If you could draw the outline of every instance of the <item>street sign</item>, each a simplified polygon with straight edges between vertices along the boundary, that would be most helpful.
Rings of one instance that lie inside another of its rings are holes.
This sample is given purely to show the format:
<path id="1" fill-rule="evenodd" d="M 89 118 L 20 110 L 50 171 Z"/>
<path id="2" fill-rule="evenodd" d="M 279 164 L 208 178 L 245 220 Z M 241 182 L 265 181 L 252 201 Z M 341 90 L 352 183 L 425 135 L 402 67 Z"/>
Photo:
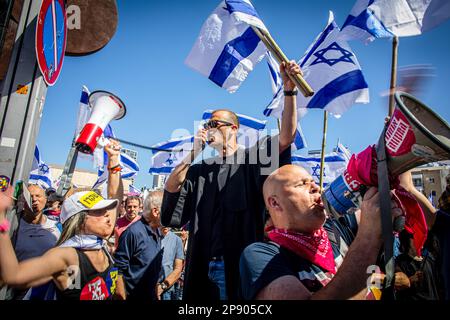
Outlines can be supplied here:
<path id="1" fill-rule="evenodd" d="M 46 83 L 50 86 L 55 84 L 61 71 L 66 47 L 67 32 L 66 15 L 64 0 L 43 0 L 39 11 L 36 29 L 36 41 L 35 45 L 38 64 L 41 72 Z"/>

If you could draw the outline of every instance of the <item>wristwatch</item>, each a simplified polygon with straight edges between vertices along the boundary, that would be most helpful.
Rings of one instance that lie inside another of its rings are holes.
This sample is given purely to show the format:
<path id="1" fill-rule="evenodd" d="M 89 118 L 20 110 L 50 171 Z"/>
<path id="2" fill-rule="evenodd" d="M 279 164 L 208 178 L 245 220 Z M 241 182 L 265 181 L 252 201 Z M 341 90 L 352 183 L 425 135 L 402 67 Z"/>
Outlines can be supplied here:
<path id="1" fill-rule="evenodd" d="M 169 288 L 169 284 L 168 286 L 167 281 L 164 281 L 158 284 L 160 285 L 162 290 L 165 291 Z"/>

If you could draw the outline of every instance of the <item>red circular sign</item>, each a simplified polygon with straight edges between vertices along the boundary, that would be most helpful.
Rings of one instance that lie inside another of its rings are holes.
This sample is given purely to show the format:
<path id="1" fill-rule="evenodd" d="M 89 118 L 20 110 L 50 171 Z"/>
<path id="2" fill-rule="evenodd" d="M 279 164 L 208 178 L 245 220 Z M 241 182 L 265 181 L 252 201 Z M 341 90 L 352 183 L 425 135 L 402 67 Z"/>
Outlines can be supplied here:
<path id="1" fill-rule="evenodd" d="M 65 6 L 63 0 L 43 0 L 41 5 L 36 28 L 36 41 L 35 45 L 38 64 L 45 81 L 50 86 L 55 84 L 61 71 L 66 47 L 67 33 L 67 26 Z"/>

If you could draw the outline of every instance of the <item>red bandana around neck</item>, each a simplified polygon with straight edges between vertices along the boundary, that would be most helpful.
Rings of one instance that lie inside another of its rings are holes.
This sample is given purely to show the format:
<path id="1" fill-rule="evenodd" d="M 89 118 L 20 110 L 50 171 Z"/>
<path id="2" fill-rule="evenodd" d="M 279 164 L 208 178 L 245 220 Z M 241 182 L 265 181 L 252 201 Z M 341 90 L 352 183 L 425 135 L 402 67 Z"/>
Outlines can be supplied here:
<path id="1" fill-rule="evenodd" d="M 267 233 L 270 240 L 292 251 L 301 257 L 333 274 L 337 273 L 332 248 L 326 230 L 322 227 L 311 235 L 309 235 L 284 229 L 273 228 Z"/>

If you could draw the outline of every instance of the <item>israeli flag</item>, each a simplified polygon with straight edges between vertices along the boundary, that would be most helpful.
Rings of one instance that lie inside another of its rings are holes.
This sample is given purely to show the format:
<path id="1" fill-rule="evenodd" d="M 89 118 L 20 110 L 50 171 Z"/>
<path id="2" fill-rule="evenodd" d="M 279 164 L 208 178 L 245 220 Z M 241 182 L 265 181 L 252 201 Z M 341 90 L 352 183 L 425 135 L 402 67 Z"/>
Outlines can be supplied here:
<path id="1" fill-rule="evenodd" d="M 122 153 L 120 155 L 120 163 L 122 167 L 121 175 L 122 179 L 130 179 L 137 175 L 140 169 L 138 163 L 133 158 L 126 154 Z M 94 189 L 98 188 L 107 182 L 108 178 L 108 171 L 104 169 L 106 168 L 108 161 L 108 157 L 105 151 L 103 156 L 104 160 L 104 164 L 102 168 L 98 169 L 98 178 L 92 188 Z"/>
<path id="2" fill-rule="evenodd" d="M 348 162 L 350 159 L 352 155 L 351 151 L 347 148 L 346 148 L 339 140 L 337 144 L 336 151 L 337 153 L 342 155 L 346 160 Z"/>
<path id="3" fill-rule="evenodd" d="M 80 99 L 78 112 L 77 121 L 77 125 L 75 135 L 75 137 L 77 137 L 89 119 L 91 114 L 91 108 L 89 104 L 89 97 L 90 93 L 89 89 L 85 86 L 82 86 L 81 96 Z"/>
<path id="4" fill-rule="evenodd" d="M 129 186 L 129 190 L 128 194 L 138 195 L 139 196 L 141 195 L 141 191 L 133 185 L 130 184 Z"/>
<path id="5" fill-rule="evenodd" d="M 264 57 L 266 50 L 265 46 L 253 30 L 252 26 L 267 30 L 254 8 L 249 0 L 226 0 L 221 3 L 208 18 L 202 27 L 199 36 L 185 61 L 186 65 L 207 77 L 216 84 L 232 93 L 236 91 L 257 63 Z"/>
<path id="6" fill-rule="evenodd" d="M 236 114 L 238 118 L 240 126 L 238 132 L 237 143 L 242 146 L 246 148 L 253 147 L 260 138 L 261 130 L 265 130 L 267 121 L 254 118 L 246 115 L 240 114 Z M 202 120 L 205 121 L 209 120 L 212 116 L 213 110 L 207 110 L 203 112 Z"/>
<path id="7" fill-rule="evenodd" d="M 347 161 L 345 157 L 341 154 L 334 152 L 325 155 L 324 164 L 323 185 L 326 186 L 332 182 L 344 172 L 347 166 Z M 320 182 L 320 178 L 321 158 L 312 156 L 311 157 L 297 156 L 295 155 L 291 157 L 292 164 L 300 166 L 307 170 L 317 184 L 321 183 Z"/>
<path id="8" fill-rule="evenodd" d="M 333 13 L 330 10 L 328 24 L 324 30 L 316 39 L 306 52 L 304 56 L 300 59 L 299 64 L 302 69 L 304 75 L 304 79 L 310 84 L 315 93 L 312 97 L 305 97 L 300 94 L 297 98 L 297 108 L 299 115 L 304 113 L 301 108 L 318 108 L 327 110 L 338 118 L 355 103 L 369 103 L 369 91 L 358 61 L 347 42 L 339 38 L 339 28 L 335 22 Z M 282 89 L 280 91 L 266 109 L 264 113 L 267 116 L 271 115 L 277 118 L 281 117 L 284 99 Z"/>
<path id="9" fill-rule="evenodd" d="M 153 148 L 157 148 L 159 150 L 172 150 L 170 151 L 153 151 L 153 156 L 151 157 L 149 173 L 151 174 L 166 175 L 170 174 L 175 167 L 180 164 L 182 160 L 186 158 L 193 148 L 194 135 L 190 135 L 192 136 L 188 136 L 171 139 L 167 141 L 162 142 L 152 146 Z"/>
<path id="10" fill-rule="evenodd" d="M 50 172 L 50 168 L 41 160 L 40 154 L 37 144 L 35 148 L 34 156 L 32 164 L 32 168 L 30 174 L 29 180 L 29 184 L 35 184 L 39 185 L 45 189 L 53 188 L 53 180 Z"/>
<path id="11" fill-rule="evenodd" d="M 433 28 L 442 23 L 450 18 L 450 1 L 446 0 L 358 0 L 352 9 L 342 28 L 341 35 L 343 39 L 347 40 L 358 39 L 365 42 L 373 41 L 376 38 L 393 37 L 394 35 L 400 37 L 418 35 Z"/>

